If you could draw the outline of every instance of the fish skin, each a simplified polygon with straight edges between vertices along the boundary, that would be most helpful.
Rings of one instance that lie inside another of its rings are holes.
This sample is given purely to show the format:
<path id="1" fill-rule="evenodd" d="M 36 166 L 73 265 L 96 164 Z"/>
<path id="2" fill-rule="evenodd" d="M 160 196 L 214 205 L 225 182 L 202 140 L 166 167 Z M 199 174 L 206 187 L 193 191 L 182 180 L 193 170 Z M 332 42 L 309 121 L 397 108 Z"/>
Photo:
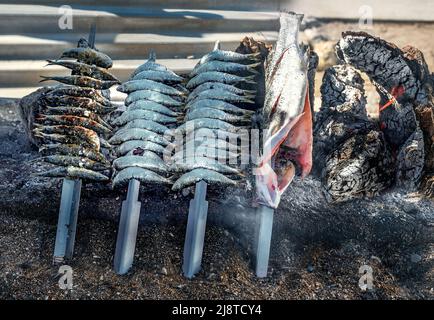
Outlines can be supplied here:
<path id="1" fill-rule="evenodd" d="M 110 164 L 103 154 L 99 152 L 94 150 L 80 145 L 74 144 L 45 144 L 39 148 L 39 152 L 45 155 L 67 155 L 79 157 L 85 157 L 91 160 L 103 163 L 104 164 Z"/>
<path id="2" fill-rule="evenodd" d="M 201 109 L 190 110 L 185 117 L 184 121 L 189 121 L 198 119 L 207 118 L 220 120 L 228 123 L 235 124 L 241 124 L 246 125 L 251 123 L 251 115 L 246 115 L 242 116 L 232 115 L 220 110 L 212 108 L 199 108 Z"/>
<path id="3" fill-rule="evenodd" d="M 174 162 L 182 161 L 190 159 L 194 159 L 192 161 L 197 157 L 204 157 L 216 160 L 222 163 L 226 163 L 228 161 L 233 161 L 240 158 L 240 154 L 221 149 L 217 149 L 212 147 L 209 148 L 205 147 L 198 147 L 195 151 L 195 153 L 190 157 L 185 156 L 181 151 L 171 156 L 170 160 Z"/>
<path id="4" fill-rule="evenodd" d="M 215 71 L 233 74 L 239 74 L 243 72 L 248 72 L 252 74 L 256 74 L 260 73 L 254 69 L 260 65 L 261 65 L 261 62 L 245 65 L 247 64 L 241 64 L 232 62 L 224 61 L 213 60 L 203 64 L 201 64 L 194 68 L 190 74 L 190 78 L 204 72 Z"/>
<path id="5" fill-rule="evenodd" d="M 202 180 L 209 184 L 230 185 L 234 186 L 237 185 L 237 182 L 232 180 L 221 174 L 215 171 L 201 168 L 197 168 L 184 174 L 178 178 L 172 187 L 172 191 L 179 191 L 198 182 Z"/>
<path id="6" fill-rule="evenodd" d="M 97 122 L 86 117 L 82 117 L 70 115 L 56 115 L 36 114 L 35 120 L 44 124 L 57 124 L 73 126 L 80 126 L 94 131 L 103 134 L 107 134 L 111 132 L 110 129 Z"/>
<path id="7" fill-rule="evenodd" d="M 88 87 L 103 90 L 108 89 L 113 86 L 119 83 L 118 81 L 105 81 L 86 76 L 78 75 L 72 75 L 68 76 L 52 76 L 48 77 L 44 76 L 39 77 L 44 78 L 39 82 L 50 81 L 57 81 L 66 84 L 84 87 Z"/>
<path id="8" fill-rule="evenodd" d="M 135 76 L 137 74 L 143 71 L 148 70 L 158 70 L 163 71 L 168 70 L 167 67 L 163 66 L 163 65 L 156 63 L 156 54 L 152 49 L 149 54 L 149 57 L 147 61 L 135 69 L 131 76 L 131 78 Z"/>
<path id="9" fill-rule="evenodd" d="M 210 89 L 198 93 L 194 95 L 190 94 L 187 100 L 187 105 L 195 101 L 206 99 L 215 100 L 219 100 L 224 101 L 230 103 L 249 103 L 253 104 L 255 102 L 249 98 L 254 98 L 254 96 L 242 96 L 228 92 L 224 90 L 220 89 Z"/>
<path id="10" fill-rule="evenodd" d="M 156 102 L 147 100 L 138 100 L 128 105 L 128 109 L 129 111 L 136 110 L 147 110 L 156 112 L 169 116 L 173 117 L 177 117 L 181 114 L 170 109 L 170 108 Z"/>
<path id="11" fill-rule="evenodd" d="M 138 110 L 128 110 L 112 121 L 113 125 L 121 126 L 131 121 L 138 119 L 144 119 L 153 121 L 157 122 L 161 124 L 176 123 L 177 119 L 154 111 L 137 109 Z"/>
<path id="12" fill-rule="evenodd" d="M 133 76 L 134 77 L 130 80 L 141 80 L 143 79 L 155 81 L 164 83 L 165 82 L 171 82 L 180 83 L 185 80 L 184 79 L 173 72 L 169 70 L 162 71 L 160 70 L 146 70 L 140 72 Z"/>
<path id="13" fill-rule="evenodd" d="M 119 79 L 117 79 L 114 75 L 110 74 L 107 70 L 99 67 L 95 65 L 91 65 L 84 63 L 76 61 L 66 60 L 46 60 L 48 63 L 48 65 L 57 65 L 62 66 L 71 70 L 77 74 L 94 78 L 107 81 L 112 81 L 120 83 Z"/>
<path id="14" fill-rule="evenodd" d="M 154 132 L 145 129 L 134 128 L 130 129 L 125 129 L 117 131 L 110 139 L 109 142 L 113 144 L 121 144 L 127 141 L 132 140 L 142 140 L 151 141 L 160 145 L 165 146 L 169 145 L 169 141 L 160 135 Z"/>
<path id="15" fill-rule="evenodd" d="M 221 89 L 234 94 L 241 95 L 252 95 L 252 96 L 256 94 L 256 90 L 247 90 L 238 88 L 235 86 L 217 82 L 206 82 L 196 87 L 189 95 L 196 95 L 202 91 L 208 90 L 211 89 Z"/>
<path id="16" fill-rule="evenodd" d="M 143 155 L 129 155 L 118 158 L 113 161 L 113 167 L 119 171 L 129 167 L 138 167 L 153 171 L 159 174 L 167 174 L 170 168 L 165 164 L 163 160 L 154 153 L 150 151 L 145 152 Z"/>
<path id="17" fill-rule="evenodd" d="M 247 62 L 258 61 L 259 59 L 260 54 L 255 53 L 251 54 L 245 54 L 237 53 L 232 51 L 228 51 L 217 49 L 216 49 L 205 55 L 200 59 L 199 64 L 200 65 L 204 64 L 207 62 L 215 60 L 221 61 L 232 62 Z"/>
<path id="18" fill-rule="evenodd" d="M 148 100 L 156 102 L 164 105 L 170 107 L 179 107 L 183 106 L 183 102 L 175 100 L 171 96 L 163 94 L 162 93 L 150 90 L 139 90 L 133 92 L 129 94 L 125 101 L 125 103 L 127 106 L 132 103 L 139 100 Z"/>
<path id="19" fill-rule="evenodd" d="M 201 73 L 194 77 L 187 83 L 186 88 L 188 89 L 192 89 L 206 82 L 219 82 L 229 84 L 244 83 L 253 84 L 257 84 L 254 80 L 254 76 L 250 76 L 242 77 L 227 73 L 220 72 L 214 71 L 206 72 Z"/>
<path id="20" fill-rule="evenodd" d="M 105 98 L 98 90 L 92 88 L 61 84 L 61 85 L 55 87 L 44 95 L 48 97 L 58 96 L 56 97 L 63 96 L 67 96 L 82 97 L 89 98 L 103 105 L 108 107 L 113 106 L 109 99 Z"/>
<path id="21" fill-rule="evenodd" d="M 103 68 L 111 68 L 113 64 L 112 59 L 107 55 L 101 52 L 95 50 L 89 47 L 79 47 L 77 48 L 73 48 L 65 50 L 61 55 L 60 59 L 65 58 L 72 58 L 76 59 L 81 62 L 92 65 L 92 64 Z"/>
<path id="22" fill-rule="evenodd" d="M 185 122 L 185 123 L 180 126 L 175 130 L 178 132 L 185 133 L 188 125 L 194 125 L 194 130 L 196 130 L 202 128 L 212 129 L 216 129 L 230 133 L 237 133 L 240 129 L 244 129 L 242 127 L 238 127 L 228 123 L 221 120 L 208 118 L 200 118 L 202 119 L 197 119 Z"/>
<path id="23" fill-rule="evenodd" d="M 141 182 L 145 183 L 166 184 L 171 184 L 172 182 L 168 179 L 159 175 L 153 171 L 138 167 L 130 167 L 122 170 L 118 172 L 115 176 L 113 180 L 113 186 L 116 187 L 126 185 L 131 179 L 135 179 Z"/>
<path id="24" fill-rule="evenodd" d="M 143 119 L 136 119 L 127 123 L 120 128 L 121 129 L 137 128 L 146 129 L 153 132 L 164 135 L 164 133 L 169 131 L 170 129 L 167 127 L 157 122 L 151 120 Z"/>
<path id="25" fill-rule="evenodd" d="M 99 114 L 104 114 L 113 111 L 118 107 L 108 107 L 103 105 L 96 101 L 89 98 L 84 97 L 66 96 L 44 96 L 44 100 L 50 105 L 60 106 L 75 107 L 84 108 L 90 110 Z"/>
<path id="26" fill-rule="evenodd" d="M 78 178 L 83 179 L 99 181 L 108 181 L 109 179 L 108 177 L 100 173 L 90 170 L 82 168 L 79 168 L 71 166 L 65 167 L 58 167 L 49 171 L 38 174 L 39 175 L 47 177 L 66 177 L 76 179 Z"/>
<path id="27" fill-rule="evenodd" d="M 184 172 L 191 171 L 195 169 L 200 168 L 206 169 L 218 172 L 222 174 L 228 174 L 241 175 L 240 171 L 234 168 L 210 158 L 206 157 L 195 157 L 193 158 L 185 158 L 181 160 L 176 162 L 172 166 L 171 164 L 170 170 L 174 172 Z"/>
<path id="28" fill-rule="evenodd" d="M 71 139 L 71 141 L 77 141 L 83 140 L 83 142 L 87 142 L 91 147 L 98 151 L 100 150 L 100 139 L 97 133 L 92 130 L 79 126 L 55 125 L 51 126 L 43 126 L 34 129 L 35 134 L 41 135 L 45 138 L 53 138 L 55 142 L 57 138 L 61 141 L 58 142 L 63 142 L 66 140 Z M 63 136 L 64 137 L 49 136 L 52 134 Z M 72 138 L 77 138 L 75 140 Z"/>
<path id="29" fill-rule="evenodd" d="M 277 40 L 273 51 L 269 56 L 267 63 L 266 78 L 266 82 L 271 82 L 270 75 L 275 69 L 277 62 L 283 53 L 286 48 L 293 44 L 299 44 L 298 35 L 298 31 L 300 28 L 304 15 L 291 12 L 286 12 L 282 11 L 279 18 L 280 22 L 280 28 Z M 295 33 L 294 30 L 298 30 Z"/>
<path id="30" fill-rule="evenodd" d="M 139 148 L 143 150 L 148 150 L 158 154 L 164 154 L 166 150 L 165 146 L 163 146 L 154 142 L 150 141 L 136 140 L 130 140 L 124 142 L 118 146 L 117 151 L 118 156 L 123 156 L 134 150 Z"/>
<path id="31" fill-rule="evenodd" d="M 89 110 L 83 108 L 75 107 L 45 107 L 44 114 L 47 115 L 69 115 L 81 117 L 85 117 L 97 122 L 110 130 L 114 129 L 108 124 L 98 115 Z"/>
<path id="32" fill-rule="evenodd" d="M 126 93 L 130 93 L 135 91 L 144 90 L 150 90 L 160 92 L 167 95 L 182 96 L 186 95 L 188 91 L 182 91 L 178 90 L 171 86 L 165 84 L 161 82 L 154 81 L 149 79 L 143 79 L 139 80 L 130 80 L 117 87 L 118 91 Z"/>
<path id="33" fill-rule="evenodd" d="M 236 106 L 232 104 L 219 100 L 203 99 L 205 100 L 200 100 L 194 101 L 186 107 L 188 111 L 192 111 L 197 109 L 206 108 L 211 108 L 223 111 L 227 113 L 229 113 L 239 115 L 253 115 L 254 111 L 243 109 Z"/>
<path id="34" fill-rule="evenodd" d="M 264 147 L 265 153 L 261 156 L 261 160 L 255 174 L 258 203 L 276 209 L 283 193 L 289 185 L 296 173 L 294 162 L 299 164 L 302 178 L 309 173 L 312 165 L 312 117 L 309 96 L 308 72 L 309 66 L 309 47 L 299 45 L 297 36 L 303 15 L 285 12 L 281 16 L 280 49 L 277 45 L 276 52 L 268 66 L 265 102 L 263 110 L 263 117 L 268 128 L 264 136 Z M 278 162 L 278 156 L 283 156 L 286 161 L 279 164 L 278 176 L 270 164 L 270 160 L 274 159 Z M 279 56 L 278 49 L 282 52 Z"/>
<path id="35" fill-rule="evenodd" d="M 95 161 L 88 158 L 66 155 L 52 155 L 50 156 L 46 156 L 40 159 L 49 163 L 62 166 L 70 166 L 87 169 L 95 171 L 101 171 L 109 169 L 110 165 L 106 163 L 106 164 Z"/>

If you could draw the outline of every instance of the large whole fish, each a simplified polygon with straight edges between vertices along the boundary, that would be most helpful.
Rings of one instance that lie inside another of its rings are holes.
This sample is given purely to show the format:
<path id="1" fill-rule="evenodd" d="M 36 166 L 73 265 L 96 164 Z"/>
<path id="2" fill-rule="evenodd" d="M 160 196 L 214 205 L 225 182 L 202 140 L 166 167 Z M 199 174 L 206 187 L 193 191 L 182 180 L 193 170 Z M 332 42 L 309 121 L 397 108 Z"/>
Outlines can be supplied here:
<path id="1" fill-rule="evenodd" d="M 278 206 L 281 195 L 289 185 L 295 175 L 297 166 L 300 170 L 302 178 L 310 172 L 312 164 L 312 115 L 309 100 L 308 79 L 307 75 L 309 64 L 309 51 L 307 47 L 298 44 L 298 33 L 303 16 L 290 12 L 282 12 L 280 19 L 281 26 L 277 42 L 266 72 L 266 93 L 263 114 L 266 128 L 263 153 L 256 174 L 256 182 L 258 203 L 274 208 Z M 280 156 L 288 160 L 282 163 Z"/>

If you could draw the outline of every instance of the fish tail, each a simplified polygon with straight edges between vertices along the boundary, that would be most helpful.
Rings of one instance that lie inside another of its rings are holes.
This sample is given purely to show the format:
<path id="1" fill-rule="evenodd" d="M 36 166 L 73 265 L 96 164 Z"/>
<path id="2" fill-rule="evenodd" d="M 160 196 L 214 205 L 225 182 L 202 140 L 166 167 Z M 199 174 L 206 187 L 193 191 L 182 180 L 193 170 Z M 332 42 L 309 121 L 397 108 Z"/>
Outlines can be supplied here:
<path id="1" fill-rule="evenodd" d="M 39 76 L 43 79 L 38 82 L 43 82 L 52 80 L 56 80 L 55 78 L 57 77 L 51 77 L 43 76 Z"/>
<path id="2" fill-rule="evenodd" d="M 243 78 L 245 83 L 252 84 L 256 84 L 256 81 L 254 81 L 255 75 L 250 75 L 252 76 L 248 76 Z"/>
<path id="3" fill-rule="evenodd" d="M 261 66 L 262 62 L 258 62 L 256 63 L 255 63 L 248 65 L 247 66 L 248 71 L 254 74 L 259 74 L 259 71 L 254 68 L 257 68 L 260 64 Z"/>
<path id="4" fill-rule="evenodd" d="M 246 58 L 247 57 L 254 60 L 260 60 L 261 52 L 256 52 L 252 53 L 246 54 Z"/>

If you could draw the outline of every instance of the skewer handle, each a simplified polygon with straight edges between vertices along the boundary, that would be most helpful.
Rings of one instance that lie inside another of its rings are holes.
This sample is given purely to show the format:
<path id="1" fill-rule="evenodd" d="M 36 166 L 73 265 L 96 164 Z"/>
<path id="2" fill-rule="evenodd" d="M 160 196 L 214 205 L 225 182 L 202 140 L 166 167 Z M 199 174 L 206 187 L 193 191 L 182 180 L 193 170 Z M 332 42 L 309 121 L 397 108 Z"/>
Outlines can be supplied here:
<path id="1" fill-rule="evenodd" d="M 258 209 L 257 213 L 258 215 L 258 222 L 256 238 L 256 273 L 257 277 L 262 278 L 267 276 L 269 260 L 270 249 L 272 232 L 273 223 L 274 209 L 266 206 L 261 205 Z"/>
<path id="2" fill-rule="evenodd" d="M 184 252 L 183 273 L 188 278 L 192 278 L 200 270 L 203 250 L 207 216 L 208 210 L 208 202 L 206 201 L 207 183 L 203 181 L 201 181 L 196 184 L 194 197 L 190 202 L 186 234 L 184 246 Z"/>
<path id="3" fill-rule="evenodd" d="M 73 255 L 74 246 L 77 223 L 82 181 L 79 179 L 72 180 L 64 177 L 63 181 L 60 206 L 58 223 L 56 237 L 53 261 L 55 263 L 60 263 L 67 259 L 71 259 Z"/>
<path id="4" fill-rule="evenodd" d="M 122 202 L 122 206 L 118 232 L 115 252 L 114 261 L 114 269 L 117 274 L 126 274 L 132 266 L 134 258 L 138 226 L 140 214 L 141 202 L 137 201 L 140 187 L 140 182 L 134 178 L 129 181 L 128 191 L 126 200 Z"/>

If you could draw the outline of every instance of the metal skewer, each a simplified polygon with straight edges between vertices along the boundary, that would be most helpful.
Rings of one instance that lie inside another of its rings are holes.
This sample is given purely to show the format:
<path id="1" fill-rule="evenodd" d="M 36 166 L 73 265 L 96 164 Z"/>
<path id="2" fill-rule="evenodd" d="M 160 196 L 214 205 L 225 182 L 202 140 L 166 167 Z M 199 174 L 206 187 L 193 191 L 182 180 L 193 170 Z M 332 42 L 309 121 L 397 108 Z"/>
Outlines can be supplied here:
<path id="1" fill-rule="evenodd" d="M 82 182 L 81 179 L 76 179 L 64 178 L 63 181 L 61 195 L 61 199 L 55 245 L 53 260 L 54 263 L 61 263 L 66 259 L 72 259 L 74 247 L 77 224 Z M 88 40 L 90 46 L 94 48 L 95 42 L 96 24 L 93 23 L 90 30 Z"/>
<path id="2" fill-rule="evenodd" d="M 192 278 L 200 270 L 203 250 L 207 216 L 208 210 L 208 202 L 206 201 L 207 183 L 201 180 L 200 182 L 196 183 L 195 192 L 195 196 L 190 202 L 186 234 L 184 246 L 183 267 L 183 273 L 188 278 Z"/>
<path id="3" fill-rule="evenodd" d="M 114 269 L 117 274 L 123 274 L 127 273 L 133 264 L 136 242 L 138 226 L 140 214 L 141 202 L 137 201 L 140 187 L 140 182 L 135 179 L 131 179 L 129 182 L 127 197 L 125 201 L 123 201 L 122 206 L 118 232 L 115 252 L 114 261 Z"/>
<path id="4" fill-rule="evenodd" d="M 274 209 L 264 205 L 261 205 L 257 210 L 257 230 L 255 242 L 256 256 L 256 263 L 255 270 L 257 277 L 262 278 L 267 276 L 269 259 L 273 223 Z"/>
<path id="5" fill-rule="evenodd" d="M 80 179 L 72 180 L 64 177 L 63 182 L 59 215 L 53 261 L 55 263 L 60 263 L 67 259 L 71 259 L 73 254 L 77 222 L 79 205 L 82 181 Z"/>

